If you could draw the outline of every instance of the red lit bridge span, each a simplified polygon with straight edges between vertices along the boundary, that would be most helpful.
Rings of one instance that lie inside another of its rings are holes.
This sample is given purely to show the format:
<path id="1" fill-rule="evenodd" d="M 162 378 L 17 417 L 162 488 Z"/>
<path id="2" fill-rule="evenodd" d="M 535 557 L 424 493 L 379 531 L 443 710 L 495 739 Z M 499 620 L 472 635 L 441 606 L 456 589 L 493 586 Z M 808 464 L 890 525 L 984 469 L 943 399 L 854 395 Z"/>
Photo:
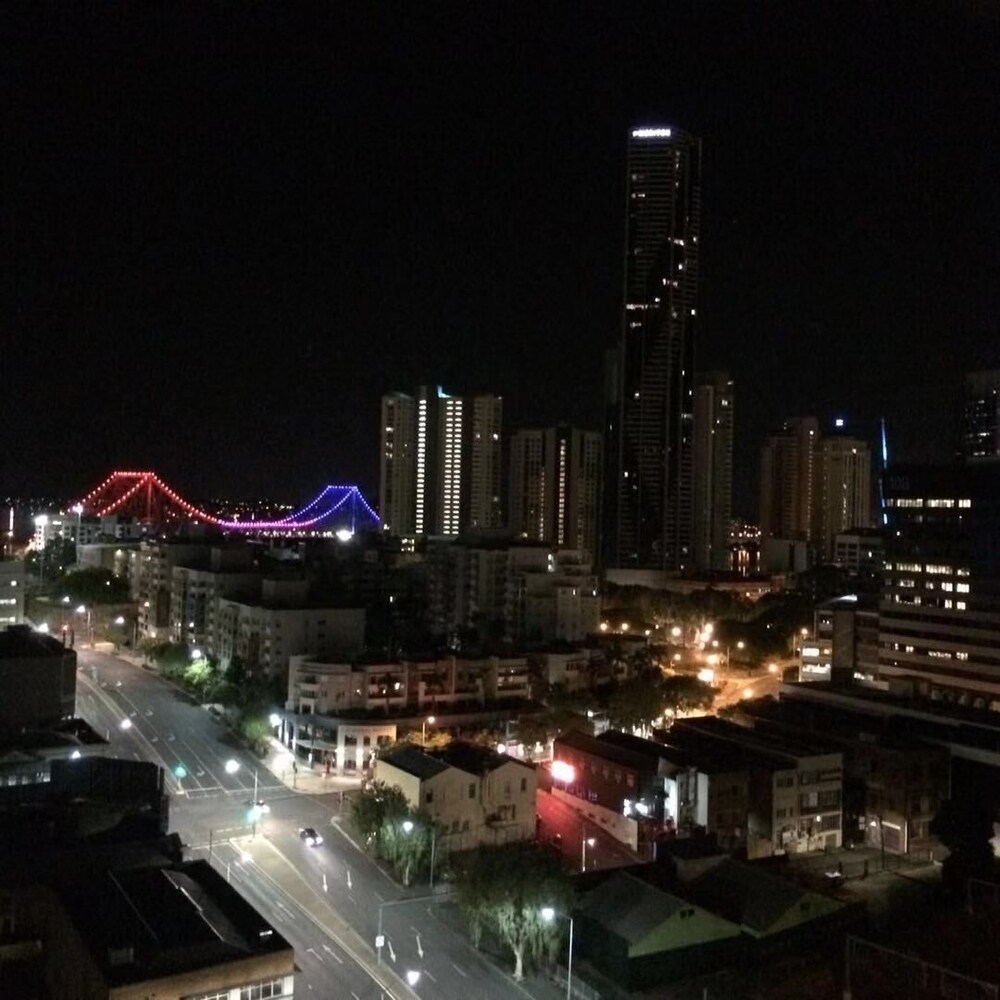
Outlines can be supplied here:
<path id="1" fill-rule="evenodd" d="M 378 528 L 380 519 L 355 485 L 328 485 L 308 504 L 286 517 L 276 520 L 228 520 L 212 515 L 181 497 L 152 471 L 128 471 L 118 470 L 113 472 L 98 486 L 79 501 L 83 513 L 92 516 L 121 515 L 163 526 L 187 520 L 229 530 L 247 532 L 280 532 L 346 530 L 353 532 L 361 528 Z"/>

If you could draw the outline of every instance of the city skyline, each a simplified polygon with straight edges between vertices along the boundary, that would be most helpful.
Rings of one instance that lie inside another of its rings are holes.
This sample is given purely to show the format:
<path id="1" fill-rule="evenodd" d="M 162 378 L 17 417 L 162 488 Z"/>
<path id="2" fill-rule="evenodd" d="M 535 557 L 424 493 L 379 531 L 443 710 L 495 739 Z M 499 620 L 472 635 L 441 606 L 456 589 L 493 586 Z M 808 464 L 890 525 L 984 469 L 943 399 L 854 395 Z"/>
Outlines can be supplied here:
<path id="1" fill-rule="evenodd" d="M 862 4 L 853 18 L 785 6 L 765 16 L 636 5 L 625 19 L 608 10 L 551 8 L 520 20 L 452 14 L 168 11 L 100 18 L 21 12 L 12 23 L 6 72 L 19 100 L 5 111 L 5 259 L 11 305 L 3 317 L 5 421 L 18 431 L 0 461 L 3 493 L 80 493 L 111 467 L 153 467 L 186 495 L 311 496 L 322 482 L 350 481 L 377 495 L 378 399 L 394 387 L 437 382 L 504 396 L 505 433 L 531 426 L 600 427 L 603 353 L 620 325 L 624 134 L 633 123 L 672 123 L 704 138 L 704 236 L 696 370 L 729 370 L 740 390 L 733 474 L 734 514 L 754 515 L 756 459 L 767 432 L 796 414 L 845 415 L 853 432 L 869 438 L 885 415 L 894 456 L 913 461 L 947 457 L 958 448 L 964 372 L 996 367 L 998 198 L 990 169 L 998 107 L 996 16 L 945 4 L 908 19 Z"/>

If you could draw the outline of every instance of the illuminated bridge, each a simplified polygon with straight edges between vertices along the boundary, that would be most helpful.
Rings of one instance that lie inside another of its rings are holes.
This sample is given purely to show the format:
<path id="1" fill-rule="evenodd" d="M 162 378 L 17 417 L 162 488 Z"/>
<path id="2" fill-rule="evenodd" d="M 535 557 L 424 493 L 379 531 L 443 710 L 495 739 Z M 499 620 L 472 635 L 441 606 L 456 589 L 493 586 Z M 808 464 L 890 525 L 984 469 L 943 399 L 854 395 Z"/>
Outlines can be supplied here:
<path id="1" fill-rule="evenodd" d="M 308 504 L 286 517 L 276 520 L 227 520 L 206 512 L 183 498 L 151 471 L 130 471 L 116 470 L 79 501 L 73 509 L 90 516 L 121 515 L 163 527 L 174 525 L 186 520 L 213 526 L 228 531 L 275 533 L 314 532 L 319 533 L 363 530 L 380 527 L 380 519 L 355 485 L 328 485 Z"/>

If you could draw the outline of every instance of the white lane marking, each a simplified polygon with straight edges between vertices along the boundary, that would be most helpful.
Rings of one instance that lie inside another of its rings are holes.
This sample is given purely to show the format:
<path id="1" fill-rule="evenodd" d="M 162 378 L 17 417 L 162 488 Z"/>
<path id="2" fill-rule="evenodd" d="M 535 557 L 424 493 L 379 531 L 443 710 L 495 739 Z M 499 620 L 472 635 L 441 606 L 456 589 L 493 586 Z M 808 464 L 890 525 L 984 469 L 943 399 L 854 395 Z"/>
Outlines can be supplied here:
<path id="1" fill-rule="evenodd" d="M 315 957 L 321 964 L 325 964 L 323 959 L 313 947 L 306 948 L 307 953 L 312 953 Z"/>
<path id="2" fill-rule="evenodd" d="M 433 982 L 436 983 L 436 979 L 430 972 L 430 971 L 425 969 L 424 971 L 423 969 L 424 974 Z"/>
<path id="3" fill-rule="evenodd" d="M 344 964 L 344 960 L 339 956 L 331 949 L 329 945 L 323 944 L 322 946 L 324 950 L 340 964 Z"/>
<path id="4" fill-rule="evenodd" d="M 348 898 L 352 903 L 357 904 L 357 902 L 354 897 L 350 894 L 348 894 Z"/>
<path id="5" fill-rule="evenodd" d="M 459 966 L 454 963 L 451 963 L 453 968 L 463 977 L 467 978 L 467 973 L 460 968 Z"/>

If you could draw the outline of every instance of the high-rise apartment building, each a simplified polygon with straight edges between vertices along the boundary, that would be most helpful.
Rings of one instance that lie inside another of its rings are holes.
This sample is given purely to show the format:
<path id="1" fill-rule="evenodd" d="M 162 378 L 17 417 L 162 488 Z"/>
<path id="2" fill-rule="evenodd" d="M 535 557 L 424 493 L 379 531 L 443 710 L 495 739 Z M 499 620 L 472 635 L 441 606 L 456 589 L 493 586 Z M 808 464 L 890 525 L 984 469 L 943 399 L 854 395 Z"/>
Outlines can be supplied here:
<path id="1" fill-rule="evenodd" d="M 380 516 L 386 530 L 395 535 L 406 536 L 415 534 L 416 490 L 416 472 L 415 427 L 417 407 L 414 398 L 400 393 L 391 393 L 382 396 L 381 425 L 382 445 L 380 459 Z"/>
<path id="2" fill-rule="evenodd" d="M 967 373 L 966 382 L 962 434 L 962 453 L 967 460 L 1000 459 L 1000 369 L 996 370 Z"/>
<path id="3" fill-rule="evenodd" d="M 608 404 L 605 430 L 604 557 L 606 569 L 682 570 L 693 562 L 693 356 L 696 319 L 700 224 L 701 140 L 674 127 L 633 127 L 628 136 L 626 182 L 626 239 L 623 322 L 617 351 L 609 366 Z"/>
<path id="4" fill-rule="evenodd" d="M 763 541 L 770 538 L 813 541 L 813 510 L 816 485 L 816 452 L 820 437 L 819 422 L 814 416 L 788 419 L 781 429 L 769 435 L 761 453 L 760 474 L 760 524 Z"/>
<path id="5" fill-rule="evenodd" d="M 510 526 L 519 537 L 545 542 L 557 548 L 582 551 L 591 562 L 595 557 L 599 484 L 601 469 L 602 439 L 600 434 L 562 425 L 556 427 L 518 431 L 511 438 L 508 504 Z"/>
<path id="6" fill-rule="evenodd" d="M 878 674 L 870 680 L 882 688 L 925 698 L 1000 711 L 1000 464 L 948 467 L 890 467 L 885 485 L 889 529 L 886 535 L 884 584 L 879 613 L 879 641 Z"/>
<path id="7" fill-rule="evenodd" d="M 837 535 L 852 529 L 865 529 L 871 526 L 871 449 L 864 439 L 847 435 L 834 434 L 822 436 L 817 453 L 817 488 L 815 492 L 814 529 L 813 533 L 821 559 L 831 561 L 834 556 Z"/>
<path id="8" fill-rule="evenodd" d="M 701 570 L 725 571 L 729 569 L 729 535 L 732 507 L 732 479 L 734 412 L 734 383 L 727 373 L 711 372 L 698 376 L 694 399 L 694 565 Z"/>
<path id="9" fill-rule="evenodd" d="M 837 535 L 849 530 L 869 528 L 871 520 L 871 448 L 866 440 L 846 434 L 839 419 L 831 433 L 821 434 L 818 421 L 813 416 L 789 419 L 781 430 L 770 435 L 761 453 L 760 512 L 763 539 L 804 541 L 809 544 L 813 559 L 833 560 Z"/>
<path id="10" fill-rule="evenodd" d="M 439 388 L 420 387 L 413 396 L 395 392 L 382 396 L 380 495 L 380 513 L 386 530 L 403 538 L 432 534 L 456 535 L 466 527 L 499 527 L 501 523 L 500 495 L 502 442 L 502 398 L 495 395 L 451 396 Z"/>

